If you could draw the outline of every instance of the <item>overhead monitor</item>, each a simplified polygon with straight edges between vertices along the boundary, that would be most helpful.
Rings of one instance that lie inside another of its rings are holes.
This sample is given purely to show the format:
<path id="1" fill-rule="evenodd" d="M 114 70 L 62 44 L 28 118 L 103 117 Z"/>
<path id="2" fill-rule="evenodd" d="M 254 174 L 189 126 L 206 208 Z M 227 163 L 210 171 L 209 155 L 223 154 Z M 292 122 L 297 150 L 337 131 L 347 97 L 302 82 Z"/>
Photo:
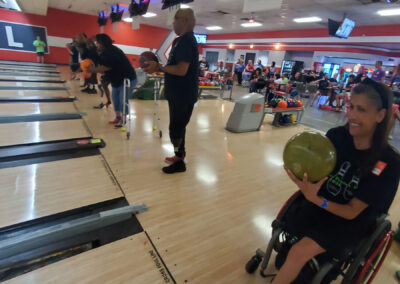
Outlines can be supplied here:
<path id="1" fill-rule="evenodd" d="M 205 34 L 194 34 L 198 44 L 206 44 L 207 42 L 207 35 Z"/>
<path id="2" fill-rule="evenodd" d="M 347 18 L 345 18 L 338 29 L 337 30 L 335 35 L 338 37 L 347 39 L 354 28 L 355 26 L 355 22 Z"/>
<path id="3" fill-rule="evenodd" d="M 345 18 L 342 22 L 338 22 L 331 19 L 328 19 L 328 25 L 329 35 L 332 36 L 347 39 L 351 33 L 355 26 L 355 22 L 347 18 Z"/>

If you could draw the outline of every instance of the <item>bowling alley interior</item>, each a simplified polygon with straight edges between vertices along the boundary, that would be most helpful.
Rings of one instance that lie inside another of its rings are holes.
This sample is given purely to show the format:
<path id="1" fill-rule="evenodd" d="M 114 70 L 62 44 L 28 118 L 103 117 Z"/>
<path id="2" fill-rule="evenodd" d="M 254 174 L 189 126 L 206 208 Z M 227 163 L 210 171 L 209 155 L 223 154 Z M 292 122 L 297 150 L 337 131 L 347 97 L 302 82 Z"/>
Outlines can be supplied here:
<path id="1" fill-rule="evenodd" d="M 392 0 L 0 0 L 0 283 L 144 283 L 258 283 L 325 283 L 400 283 L 400 131 L 400 1 Z"/>

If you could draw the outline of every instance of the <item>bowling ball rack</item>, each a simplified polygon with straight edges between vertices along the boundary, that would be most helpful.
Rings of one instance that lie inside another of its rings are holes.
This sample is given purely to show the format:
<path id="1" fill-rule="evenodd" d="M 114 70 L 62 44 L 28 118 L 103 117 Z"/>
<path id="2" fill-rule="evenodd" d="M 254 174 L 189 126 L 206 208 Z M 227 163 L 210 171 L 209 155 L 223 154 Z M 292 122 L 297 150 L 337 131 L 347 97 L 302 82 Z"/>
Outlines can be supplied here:
<path id="1" fill-rule="evenodd" d="M 272 124 L 273 126 L 278 127 L 288 125 L 292 125 L 297 123 L 300 122 L 304 112 L 304 107 L 295 107 L 293 108 L 265 108 L 264 111 L 265 114 L 273 114 L 274 118 Z M 284 115 L 285 114 L 295 114 L 296 116 L 296 122 L 287 123 L 281 124 L 279 121 L 282 115 Z"/>

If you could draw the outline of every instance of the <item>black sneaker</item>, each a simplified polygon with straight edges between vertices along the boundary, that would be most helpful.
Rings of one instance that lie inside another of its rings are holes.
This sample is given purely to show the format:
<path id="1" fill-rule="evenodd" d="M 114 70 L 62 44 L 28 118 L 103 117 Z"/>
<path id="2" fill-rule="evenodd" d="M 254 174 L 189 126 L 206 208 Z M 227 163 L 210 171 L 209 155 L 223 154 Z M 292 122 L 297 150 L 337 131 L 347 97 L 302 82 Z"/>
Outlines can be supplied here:
<path id="1" fill-rule="evenodd" d="M 89 93 L 91 89 L 89 87 L 85 87 L 87 88 L 81 90 L 81 92 L 84 92 Z"/>
<path id="2" fill-rule="evenodd" d="M 167 174 L 171 174 L 179 172 L 184 172 L 186 171 L 186 167 L 184 161 L 182 160 L 180 160 L 174 163 L 169 166 L 167 166 L 162 168 L 162 171 Z"/>
<path id="3" fill-rule="evenodd" d="M 94 89 L 89 89 L 87 92 L 87 93 L 92 94 L 97 94 L 97 90 L 93 88 Z"/>

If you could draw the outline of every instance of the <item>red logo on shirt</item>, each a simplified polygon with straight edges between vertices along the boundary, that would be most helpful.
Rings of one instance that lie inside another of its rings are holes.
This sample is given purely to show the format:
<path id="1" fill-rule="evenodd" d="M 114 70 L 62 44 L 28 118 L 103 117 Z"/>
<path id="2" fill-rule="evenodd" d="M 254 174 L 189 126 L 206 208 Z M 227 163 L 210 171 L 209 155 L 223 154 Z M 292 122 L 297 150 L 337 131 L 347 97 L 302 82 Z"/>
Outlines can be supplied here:
<path id="1" fill-rule="evenodd" d="M 373 170 L 372 169 L 372 173 L 378 176 L 380 176 L 380 175 L 383 171 L 387 165 L 385 162 L 379 161 L 378 161 L 375 166 Z"/>

